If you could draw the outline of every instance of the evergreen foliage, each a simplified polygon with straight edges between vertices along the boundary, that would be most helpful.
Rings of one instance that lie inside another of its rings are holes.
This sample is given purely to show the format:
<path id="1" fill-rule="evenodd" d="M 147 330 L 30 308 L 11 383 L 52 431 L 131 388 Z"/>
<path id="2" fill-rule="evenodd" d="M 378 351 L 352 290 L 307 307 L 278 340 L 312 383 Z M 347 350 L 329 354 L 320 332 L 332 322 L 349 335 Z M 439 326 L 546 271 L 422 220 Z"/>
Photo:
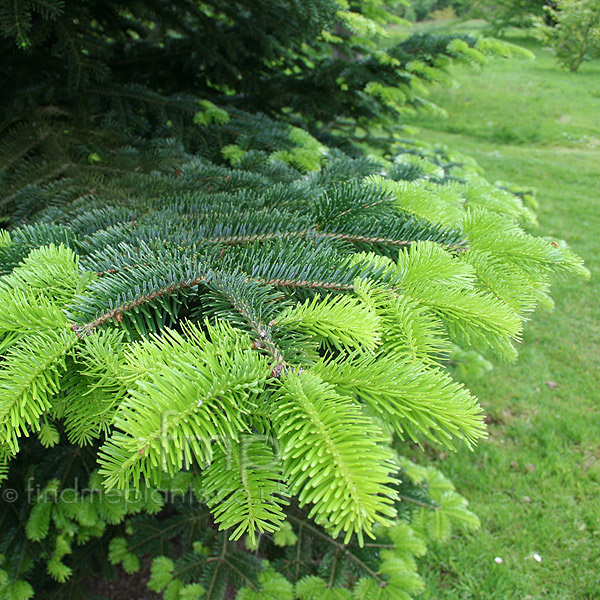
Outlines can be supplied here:
<path id="1" fill-rule="evenodd" d="M 452 59 L 480 65 L 491 55 L 513 55 L 515 47 L 490 39 L 415 36 L 388 49 L 381 43 L 390 14 L 380 2 L 191 2 L 1 2 L 5 88 L 2 96 L 0 195 L 6 228 L 0 240 L 0 470 L 4 490 L 18 494 L 19 503 L 5 502 L 0 513 L 0 593 L 7 598 L 41 597 L 78 597 L 97 559 L 105 576 L 113 564 L 132 574 L 151 559 L 148 587 L 168 599 L 217 598 L 409 598 L 424 588 L 415 564 L 430 539 L 448 539 L 453 526 L 474 528 L 478 521 L 445 477 L 401 458 L 402 442 L 473 445 L 486 434 L 480 404 L 447 370 L 453 352 L 513 360 L 524 322 L 538 304 L 550 304 L 549 285 L 552 273 L 588 275 L 580 260 L 561 241 L 536 237 L 524 230 L 536 223 L 531 201 L 487 182 L 471 159 L 444 148 L 431 148 L 398 137 L 398 120 L 417 110 L 436 109 L 425 100 L 426 84 L 446 78 Z"/>

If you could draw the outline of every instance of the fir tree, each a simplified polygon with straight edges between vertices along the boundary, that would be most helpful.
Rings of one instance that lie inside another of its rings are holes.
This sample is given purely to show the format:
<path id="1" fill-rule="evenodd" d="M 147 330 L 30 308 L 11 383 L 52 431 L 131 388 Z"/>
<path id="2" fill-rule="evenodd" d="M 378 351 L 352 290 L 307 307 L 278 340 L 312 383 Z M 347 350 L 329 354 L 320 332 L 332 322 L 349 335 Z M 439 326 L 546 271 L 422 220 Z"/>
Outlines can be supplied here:
<path id="1" fill-rule="evenodd" d="M 581 262 L 560 240 L 535 237 L 524 229 L 536 224 L 532 197 L 489 184 L 471 158 L 399 138 L 398 122 L 418 110 L 439 110 L 425 100 L 426 84 L 448 78 L 447 67 L 454 59 L 480 65 L 491 55 L 513 55 L 520 50 L 495 40 L 417 35 L 391 47 L 382 41 L 391 15 L 381 2 L 290 1 L 248 2 L 49 2 L 1 0 L 3 71 L 0 195 L 6 227 L 0 240 L 0 475 L 21 500 L 2 507 L 0 591 L 7 598 L 30 598 L 34 590 L 52 597 L 82 597 L 81 582 L 99 560 L 106 575 L 114 564 L 131 574 L 152 558 L 148 586 L 168 599 L 215 598 L 408 598 L 422 589 L 415 562 L 429 539 L 446 539 L 454 526 L 475 527 L 478 521 L 448 481 L 437 471 L 417 466 L 399 455 L 406 443 L 472 446 L 486 434 L 478 400 L 447 370 L 450 360 L 514 359 L 523 324 L 538 304 L 550 305 L 549 286 L 552 273 L 588 275 Z M 42 562 L 46 576 L 33 569 Z"/>

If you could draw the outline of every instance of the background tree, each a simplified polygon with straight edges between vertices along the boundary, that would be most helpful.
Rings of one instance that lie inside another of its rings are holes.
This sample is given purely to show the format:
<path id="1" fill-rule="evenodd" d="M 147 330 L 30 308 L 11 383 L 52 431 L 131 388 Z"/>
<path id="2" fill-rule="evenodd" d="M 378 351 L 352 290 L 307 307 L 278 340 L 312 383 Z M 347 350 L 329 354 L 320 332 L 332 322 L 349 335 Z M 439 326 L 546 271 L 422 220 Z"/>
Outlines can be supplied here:
<path id="1" fill-rule="evenodd" d="M 455 16 L 461 16 L 468 14 L 470 1 L 462 0 L 411 0 L 404 14 L 410 21 L 423 21 L 430 18 L 447 14 Z"/>
<path id="2" fill-rule="evenodd" d="M 470 15 L 475 18 L 481 18 L 487 21 L 490 25 L 491 31 L 493 35 L 497 35 L 510 27 L 516 27 L 520 28 L 532 26 L 534 22 L 534 17 L 544 17 L 544 7 L 553 3 L 545 0 L 467 0 L 465 4 Z"/>
<path id="3" fill-rule="evenodd" d="M 600 2 L 593 0 L 558 0 L 553 7 L 546 7 L 551 23 L 541 19 L 537 21 L 537 34 L 541 42 L 551 48 L 557 56 L 560 64 L 572 71 L 577 71 L 584 61 L 600 56 Z"/>
<path id="4" fill-rule="evenodd" d="M 450 355 L 514 359 L 524 320 L 539 302 L 548 304 L 551 272 L 588 275 L 580 260 L 559 240 L 535 237 L 523 230 L 536 222 L 530 200 L 487 183 L 472 160 L 443 148 L 429 148 L 399 137 L 398 122 L 419 110 L 439 110 L 425 98 L 427 83 L 447 79 L 452 60 L 482 64 L 488 55 L 512 55 L 517 49 L 494 40 L 417 35 L 386 49 L 382 42 L 391 15 L 380 2 L 167 2 L 1 2 L 3 71 L 0 194 L 6 228 L 0 241 L 0 352 L 0 473 L 3 477 L 1 593 L 7 598 L 82 596 L 92 575 L 110 574 L 113 564 L 130 574 L 145 568 L 149 588 L 167 598 L 406 598 L 422 589 L 415 562 L 430 538 L 448 539 L 453 525 L 476 526 L 477 520 L 444 476 L 401 458 L 403 443 L 473 444 L 485 434 L 479 402 L 447 372 Z"/>

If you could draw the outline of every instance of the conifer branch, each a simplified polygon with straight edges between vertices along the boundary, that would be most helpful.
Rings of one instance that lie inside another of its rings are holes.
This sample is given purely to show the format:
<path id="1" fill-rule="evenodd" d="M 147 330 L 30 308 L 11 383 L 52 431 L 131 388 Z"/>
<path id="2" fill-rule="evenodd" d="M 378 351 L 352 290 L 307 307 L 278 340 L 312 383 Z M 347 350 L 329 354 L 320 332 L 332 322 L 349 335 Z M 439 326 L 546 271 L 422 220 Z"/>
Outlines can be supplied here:
<path id="1" fill-rule="evenodd" d="M 44 173 L 29 184 L 32 185 L 38 185 L 46 181 L 58 178 L 64 174 L 69 168 L 73 166 L 73 163 L 69 162 L 60 165 L 48 172 Z M 9 204 L 18 196 L 20 190 L 19 190 L 6 197 L 0 198 L 0 208 Z"/>
<path id="2" fill-rule="evenodd" d="M 340 233 L 319 232 L 319 235 L 325 238 L 340 241 L 348 241 L 356 243 L 373 244 L 379 244 L 390 245 L 396 247 L 407 247 L 416 242 L 409 240 L 400 240 L 382 237 L 375 237 L 360 235 L 355 235 Z"/>
<path id="3" fill-rule="evenodd" d="M 207 238 L 202 241 L 217 245 L 234 245 L 245 244 L 255 242 L 263 242 L 276 239 L 285 239 L 304 238 L 309 236 L 338 241 L 347 241 L 355 243 L 390 245 L 396 247 L 407 247 L 416 242 L 413 240 L 402 240 L 390 238 L 365 236 L 331 232 L 324 232 L 317 228 L 309 230 L 300 230 L 293 232 L 281 232 L 248 235 L 242 236 L 227 236 L 223 237 Z M 459 247 L 457 244 L 450 247 Z"/>
<path id="4" fill-rule="evenodd" d="M 93 321 L 82 325 L 73 324 L 70 328 L 81 338 L 90 334 L 92 330 L 114 319 L 120 322 L 126 313 L 138 307 L 164 296 L 168 296 L 181 290 L 196 286 L 206 281 L 207 277 L 204 276 L 194 279 L 172 285 L 155 291 L 150 294 L 140 297 L 135 300 L 120 306 L 102 315 Z"/>
<path id="5" fill-rule="evenodd" d="M 103 314 L 94 320 L 83 325 L 72 324 L 71 329 L 81 338 L 90 334 L 92 330 L 114 319 L 120 322 L 127 313 L 143 305 L 165 296 L 205 283 L 209 280 L 209 276 L 202 276 L 187 281 L 178 283 L 158 290 L 115 308 Z M 353 291 L 354 286 L 321 281 L 290 280 L 246 278 L 244 283 L 255 282 L 267 286 L 285 287 L 309 289 L 319 289 L 337 291 Z M 239 314 L 245 314 L 243 307 L 238 305 Z M 264 326 L 258 326 L 256 332 L 264 331 Z M 107 272 L 97 274 L 102 275 L 110 274 Z M 273 349 L 274 354 L 280 354 Z"/>
<path id="6" fill-rule="evenodd" d="M 439 507 L 430 503 L 423 502 L 411 497 L 403 495 L 400 492 L 398 495 L 398 500 L 405 501 L 430 510 L 439 510 Z"/>
<path id="7" fill-rule="evenodd" d="M 288 517 L 293 521 L 309 530 L 315 535 L 324 540 L 327 544 L 332 545 L 340 552 L 362 570 L 366 572 L 383 588 L 387 586 L 387 582 L 380 577 L 379 574 L 374 571 L 359 558 L 354 554 L 352 553 L 348 544 L 342 543 L 331 537 L 318 528 L 314 526 L 306 520 L 300 518 L 291 513 Z"/>

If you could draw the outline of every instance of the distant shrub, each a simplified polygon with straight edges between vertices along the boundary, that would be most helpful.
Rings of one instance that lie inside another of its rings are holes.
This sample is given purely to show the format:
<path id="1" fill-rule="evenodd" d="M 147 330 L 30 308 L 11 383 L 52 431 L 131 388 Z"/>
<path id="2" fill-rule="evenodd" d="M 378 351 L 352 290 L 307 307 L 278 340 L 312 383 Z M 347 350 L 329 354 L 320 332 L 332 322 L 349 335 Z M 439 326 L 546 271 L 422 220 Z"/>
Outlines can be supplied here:
<path id="1" fill-rule="evenodd" d="M 498 34 L 510 27 L 526 28 L 533 25 L 535 17 L 544 17 L 544 6 L 550 4 L 549 0 L 465 0 L 462 2 L 463 12 L 467 11 L 470 17 L 483 19 L 489 23 L 493 34 Z"/>
<path id="2" fill-rule="evenodd" d="M 447 6 L 449 7 L 442 8 L 431 12 L 430 18 L 436 21 L 441 21 L 454 19 L 458 16 L 452 6 Z"/>
<path id="3" fill-rule="evenodd" d="M 559 0 L 552 6 L 547 6 L 546 9 L 549 19 L 544 20 L 540 18 L 536 20 L 537 35 L 540 40 L 554 51 L 560 63 L 571 71 L 576 72 L 584 61 L 600 56 L 600 0 Z"/>
<path id="4" fill-rule="evenodd" d="M 410 0 L 410 4 L 405 14 L 406 18 L 415 21 L 422 21 L 427 19 L 440 20 L 449 20 L 455 18 L 465 11 L 466 4 L 470 4 L 470 0 L 466 3 L 465 0 Z"/>
<path id="5" fill-rule="evenodd" d="M 408 17 L 415 21 L 421 21 L 426 19 L 429 15 L 433 8 L 435 4 L 435 0 L 411 0 L 410 5 L 407 10 L 407 17 Z"/>

